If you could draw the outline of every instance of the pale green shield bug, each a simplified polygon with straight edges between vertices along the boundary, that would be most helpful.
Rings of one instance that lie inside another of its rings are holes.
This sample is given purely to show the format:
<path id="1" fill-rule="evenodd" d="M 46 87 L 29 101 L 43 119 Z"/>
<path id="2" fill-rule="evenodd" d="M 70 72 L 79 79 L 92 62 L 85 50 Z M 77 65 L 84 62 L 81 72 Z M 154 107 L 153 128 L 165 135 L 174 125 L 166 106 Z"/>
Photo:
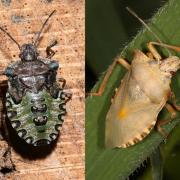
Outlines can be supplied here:
<path id="1" fill-rule="evenodd" d="M 104 90 L 110 75 L 113 71 L 115 66 L 119 64 L 125 67 L 128 71 L 122 80 L 120 85 L 117 89 L 111 105 L 106 116 L 105 135 L 105 143 L 107 147 L 120 147 L 125 148 L 129 146 L 133 145 L 137 143 L 146 137 L 150 132 L 153 127 L 157 124 L 159 131 L 165 135 L 165 133 L 161 127 L 161 125 L 168 122 L 176 116 L 176 111 L 180 109 L 175 103 L 171 104 L 167 104 L 167 100 L 171 97 L 173 97 L 170 86 L 172 76 L 180 67 L 180 61 L 179 57 L 169 55 L 169 58 L 162 58 L 156 49 L 155 45 L 163 47 L 167 49 L 172 49 L 180 52 L 180 47 L 171 46 L 163 43 L 157 38 L 159 42 L 149 42 L 147 46 L 148 47 L 149 53 L 146 54 L 139 50 L 134 50 L 134 55 L 131 66 L 125 59 L 119 58 L 112 64 L 107 72 L 101 85 L 96 93 L 91 93 L 91 95 L 97 96 L 101 96 Z M 157 122 L 157 117 L 164 105 L 171 114 L 171 118 L 166 121 L 161 122 Z M 150 30 L 148 26 L 146 26 Z"/>
<path id="2" fill-rule="evenodd" d="M 47 57 L 40 57 L 37 49 L 39 42 L 40 36 L 45 26 L 50 18 L 55 12 L 55 9 L 48 17 L 42 26 L 34 42 L 33 43 L 23 44 L 21 47 L 10 34 L 0 27 L 0 30 L 10 37 L 12 41 L 16 43 L 20 51 L 19 56 L 21 60 L 10 64 L 2 74 L 6 75 L 8 78 L 8 90 L 6 94 L 6 106 L 7 116 L 12 126 L 15 130 L 20 138 L 24 139 L 27 143 L 36 146 L 47 145 L 56 140 L 59 134 L 59 131 L 63 123 L 66 113 L 66 104 L 71 98 L 72 94 L 65 92 L 64 89 L 66 82 L 66 80 L 62 78 L 56 79 L 57 72 L 59 65 L 57 61 L 51 59 L 55 53 L 51 48 L 57 44 L 57 41 L 53 41 L 46 49 Z M 57 83 L 61 81 L 61 86 Z"/>

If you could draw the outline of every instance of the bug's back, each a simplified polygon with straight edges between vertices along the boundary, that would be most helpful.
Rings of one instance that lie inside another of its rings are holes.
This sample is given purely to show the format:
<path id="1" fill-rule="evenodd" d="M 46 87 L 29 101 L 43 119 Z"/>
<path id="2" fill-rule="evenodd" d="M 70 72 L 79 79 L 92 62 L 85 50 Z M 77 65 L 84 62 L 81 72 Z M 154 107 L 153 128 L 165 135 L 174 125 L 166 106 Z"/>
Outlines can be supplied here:
<path id="1" fill-rule="evenodd" d="M 12 126 L 17 132 L 18 136 L 23 139 L 29 144 L 36 146 L 49 144 L 58 137 L 60 127 L 62 126 L 66 112 L 65 106 L 70 97 L 69 98 L 69 94 L 65 93 L 61 87 L 57 85 L 56 78 L 56 72 L 58 67 L 58 63 L 54 61 L 46 60 L 42 61 L 38 60 L 24 63 L 20 62 L 16 62 L 12 64 L 7 68 L 6 73 L 9 77 L 8 86 L 8 91 L 6 95 L 6 101 L 7 115 L 11 122 Z"/>
<path id="2" fill-rule="evenodd" d="M 132 60 L 131 70 L 125 75 L 112 104 L 107 115 L 106 120 L 106 143 L 107 147 L 126 147 L 135 144 L 146 136 L 154 126 L 156 122 L 157 116 L 160 111 L 164 105 L 167 99 L 167 95 L 170 89 L 169 84 L 170 83 L 168 79 L 162 79 L 164 78 L 160 71 L 158 67 L 157 62 L 151 60 L 140 51 L 136 51 L 133 61 Z"/>

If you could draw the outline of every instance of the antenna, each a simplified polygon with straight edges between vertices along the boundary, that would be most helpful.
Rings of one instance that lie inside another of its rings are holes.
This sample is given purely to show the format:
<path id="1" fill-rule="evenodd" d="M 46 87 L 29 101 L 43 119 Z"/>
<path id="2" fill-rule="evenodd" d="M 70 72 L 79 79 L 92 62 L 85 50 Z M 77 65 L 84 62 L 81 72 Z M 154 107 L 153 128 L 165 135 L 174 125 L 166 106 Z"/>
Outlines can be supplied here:
<path id="1" fill-rule="evenodd" d="M 9 36 L 10 39 L 15 43 L 16 43 L 16 44 L 20 50 L 21 48 L 21 47 L 17 41 L 5 30 L 1 27 L 0 26 L 0 30 L 4 32 L 7 36 Z"/>
<path id="2" fill-rule="evenodd" d="M 48 21 L 51 17 L 56 11 L 55 9 L 48 17 L 44 23 L 43 24 L 39 32 L 38 33 L 36 40 L 34 42 L 34 46 L 38 47 L 36 46 L 38 46 L 38 42 L 40 38 L 40 36 L 44 28 Z"/>
<path id="3" fill-rule="evenodd" d="M 128 7 L 126 7 L 127 11 L 135 17 L 146 27 L 149 32 L 151 32 L 158 41 L 160 44 L 164 44 L 163 43 L 160 39 L 151 29 L 137 14 L 131 9 Z M 167 48 L 165 47 L 168 52 L 169 55 L 171 55 L 171 54 Z"/>

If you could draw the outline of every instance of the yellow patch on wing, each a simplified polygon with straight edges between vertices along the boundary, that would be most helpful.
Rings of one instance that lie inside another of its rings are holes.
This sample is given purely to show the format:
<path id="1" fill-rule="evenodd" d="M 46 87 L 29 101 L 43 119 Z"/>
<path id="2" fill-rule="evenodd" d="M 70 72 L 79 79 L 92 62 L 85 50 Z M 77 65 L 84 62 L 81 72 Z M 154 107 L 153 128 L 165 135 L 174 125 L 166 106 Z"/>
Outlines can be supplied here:
<path id="1" fill-rule="evenodd" d="M 124 107 L 120 109 L 118 114 L 119 116 L 119 120 L 124 120 L 126 117 L 128 113 L 128 109 L 125 107 Z"/>

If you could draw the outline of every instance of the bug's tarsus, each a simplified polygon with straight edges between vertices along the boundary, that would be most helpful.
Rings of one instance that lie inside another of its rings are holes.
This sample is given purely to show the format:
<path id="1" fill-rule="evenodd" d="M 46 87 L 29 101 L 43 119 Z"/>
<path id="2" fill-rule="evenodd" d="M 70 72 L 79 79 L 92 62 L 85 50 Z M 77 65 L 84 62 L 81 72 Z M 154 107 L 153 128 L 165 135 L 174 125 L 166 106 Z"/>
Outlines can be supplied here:
<path id="1" fill-rule="evenodd" d="M 50 58 L 50 59 L 55 55 L 55 51 L 51 49 L 51 48 L 57 44 L 58 43 L 56 39 L 55 41 L 53 41 L 48 47 L 47 45 L 46 51 L 47 57 L 45 58 Z"/>
<path id="2" fill-rule="evenodd" d="M 171 115 L 169 118 L 162 121 L 161 120 L 156 123 L 156 125 L 157 129 L 162 136 L 166 139 L 168 135 L 168 134 L 162 126 L 163 126 L 170 123 L 175 117 L 176 119 L 177 113 L 177 109 L 172 105 L 168 103 L 167 102 L 165 106 L 167 110 Z"/>
<path id="3" fill-rule="evenodd" d="M 65 103 L 66 103 L 72 99 L 72 94 L 68 93 L 66 93 L 66 98 Z"/>
<path id="4" fill-rule="evenodd" d="M 56 11 L 56 10 L 52 11 L 51 13 L 43 24 L 39 32 L 38 33 L 36 40 L 34 42 L 34 46 L 37 47 L 38 45 L 38 41 L 39 43 L 40 36 L 44 28 L 48 21 L 51 17 Z"/>
<path id="5" fill-rule="evenodd" d="M 21 47 L 17 41 L 5 30 L 1 27 L 0 26 L 0 30 L 4 32 L 8 37 L 9 35 L 9 38 L 18 46 L 19 50 Z"/>

